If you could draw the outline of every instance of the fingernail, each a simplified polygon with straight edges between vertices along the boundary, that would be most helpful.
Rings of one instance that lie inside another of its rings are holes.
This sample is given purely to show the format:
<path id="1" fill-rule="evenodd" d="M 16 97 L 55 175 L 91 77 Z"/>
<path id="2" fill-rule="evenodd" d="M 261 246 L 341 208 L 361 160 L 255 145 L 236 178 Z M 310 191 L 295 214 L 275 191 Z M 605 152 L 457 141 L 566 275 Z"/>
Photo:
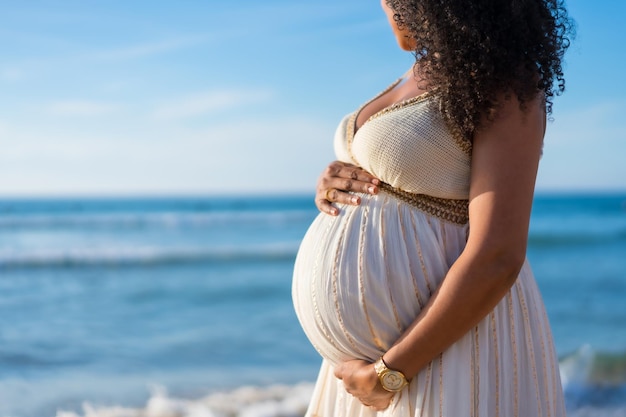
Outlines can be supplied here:
<path id="1" fill-rule="evenodd" d="M 359 198 L 355 196 L 354 195 L 351 199 L 351 202 L 354 204 L 358 204 L 359 202 Z"/>
<path id="2" fill-rule="evenodd" d="M 330 214 L 332 215 L 336 215 L 338 214 L 338 210 L 333 208 L 333 209 L 330 210 Z"/>
<path id="3" fill-rule="evenodd" d="M 380 181 L 376 178 L 373 178 L 371 182 L 376 185 L 379 185 Z"/>
<path id="4" fill-rule="evenodd" d="M 374 186 L 370 186 L 369 188 L 368 186 L 368 192 L 372 194 L 375 192 L 375 188 Z"/>

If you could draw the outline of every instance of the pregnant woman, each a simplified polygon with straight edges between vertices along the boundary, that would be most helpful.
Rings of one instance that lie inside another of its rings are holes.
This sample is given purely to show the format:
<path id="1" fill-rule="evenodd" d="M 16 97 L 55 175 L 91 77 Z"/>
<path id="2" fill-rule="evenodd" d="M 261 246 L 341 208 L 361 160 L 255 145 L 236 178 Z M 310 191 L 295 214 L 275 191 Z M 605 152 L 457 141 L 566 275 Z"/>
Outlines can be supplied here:
<path id="1" fill-rule="evenodd" d="M 324 359 L 307 416 L 330 417 L 396 416 L 401 417 L 516 417 L 565 415 L 557 361 L 547 317 L 525 253 L 536 173 L 541 153 L 547 113 L 551 110 L 553 96 L 563 91 L 562 57 L 567 48 L 570 23 L 561 0 L 381 0 L 400 47 L 415 54 L 416 63 L 403 77 L 341 121 L 335 136 L 336 161 L 329 166 L 318 182 L 316 202 L 321 211 L 303 239 L 295 265 L 293 287 L 294 306 L 304 331 Z"/>

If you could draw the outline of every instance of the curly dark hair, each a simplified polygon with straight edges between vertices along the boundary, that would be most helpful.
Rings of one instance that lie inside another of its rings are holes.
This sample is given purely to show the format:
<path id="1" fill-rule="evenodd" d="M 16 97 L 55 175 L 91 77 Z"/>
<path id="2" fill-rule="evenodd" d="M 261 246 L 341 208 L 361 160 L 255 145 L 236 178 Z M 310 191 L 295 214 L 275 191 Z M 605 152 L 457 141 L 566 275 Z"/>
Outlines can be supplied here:
<path id="1" fill-rule="evenodd" d="M 426 82 L 429 89 L 440 95 L 442 112 L 454 128 L 467 139 L 471 140 L 473 134 L 484 122 L 493 120 L 503 99 L 516 95 L 522 108 L 543 91 L 548 115 L 552 110 L 552 98 L 564 92 L 563 57 L 574 34 L 574 23 L 568 16 L 563 0 L 385 0 L 394 13 L 394 18 L 400 28 L 406 30 L 415 41 L 416 77 Z"/>

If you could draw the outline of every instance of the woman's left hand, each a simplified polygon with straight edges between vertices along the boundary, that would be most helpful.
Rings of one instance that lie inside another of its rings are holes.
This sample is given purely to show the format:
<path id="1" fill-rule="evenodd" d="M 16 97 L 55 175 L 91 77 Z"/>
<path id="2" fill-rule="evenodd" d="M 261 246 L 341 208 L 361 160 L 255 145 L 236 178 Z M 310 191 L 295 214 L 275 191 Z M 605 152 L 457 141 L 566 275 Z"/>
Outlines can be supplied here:
<path id="1" fill-rule="evenodd" d="M 346 391 L 355 397 L 363 404 L 379 411 L 386 409 L 389 405 L 394 395 L 395 394 L 385 390 L 380 383 L 373 364 L 362 360 L 351 360 L 340 364 L 335 367 L 334 374 L 338 379 L 342 380 Z"/>

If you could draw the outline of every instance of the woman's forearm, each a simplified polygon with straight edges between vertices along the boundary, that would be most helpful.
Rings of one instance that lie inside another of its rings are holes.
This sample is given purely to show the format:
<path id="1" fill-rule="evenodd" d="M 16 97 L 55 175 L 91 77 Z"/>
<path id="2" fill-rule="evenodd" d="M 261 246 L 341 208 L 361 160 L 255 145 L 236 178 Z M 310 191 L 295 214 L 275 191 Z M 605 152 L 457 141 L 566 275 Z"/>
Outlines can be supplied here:
<path id="1" fill-rule="evenodd" d="M 497 252 L 482 256 L 464 252 L 452 266 L 440 287 L 434 294 L 416 319 L 389 351 L 385 353 L 384 360 L 391 369 L 400 370 L 410 379 L 438 355 L 465 334 L 488 314 L 504 296 L 515 282 L 523 261 Z"/>
<path id="2" fill-rule="evenodd" d="M 383 357 L 390 368 L 402 371 L 409 378 L 415 375 L 434 358 L 464 335 L 491 311 L 513 285 L 524 262 L 535 181 L 543 141 L 545 110 L 541 97 L 537 97 L 534 104 L 522 110 L 516 98 L 505 99 L 497 117 L 490 123 L 490 127 L 476 132 L 473 140 L 469 214 L 470 231 L 466 248 L 449 270 L 441 285 L 415 320 L 391 349 Z"/>

